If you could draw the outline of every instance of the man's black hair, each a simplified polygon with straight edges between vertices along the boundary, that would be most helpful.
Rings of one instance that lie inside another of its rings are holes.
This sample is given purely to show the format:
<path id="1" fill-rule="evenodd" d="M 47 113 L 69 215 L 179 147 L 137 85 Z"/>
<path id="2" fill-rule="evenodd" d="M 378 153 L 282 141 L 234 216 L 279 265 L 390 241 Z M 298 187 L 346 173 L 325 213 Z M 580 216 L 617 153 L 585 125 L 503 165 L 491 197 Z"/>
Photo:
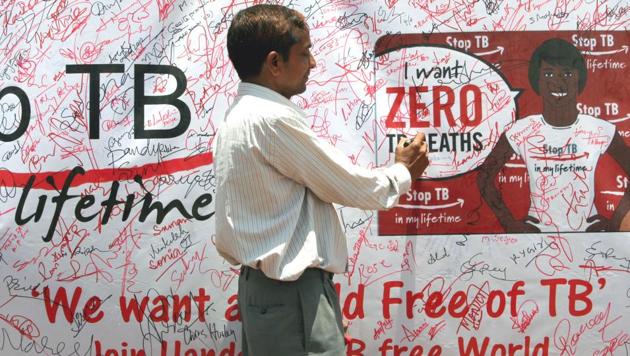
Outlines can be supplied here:
<path id="1" fill-rule="evenodd" d="M 585 61 L 582 55 L 577 48 L 565 40 L 554 38 L 546 41 L 539 45 L 533 53 L 530 60 L 528 73 L 530 85 L 537 94 L 539 94 L 539 82 L 541 62 L 544 61 L 549 64 L 554 65 L 560 65 L 572 68 L 578 70 L 578 93 L 581 93 L 586 84 L 587 76 L 587 70 Z"/>
<path id="2" fill-rule="evenodd" d="M 262 64 L 269 53 L 275 51 L 281 54 L 284 60 L 288 60 L 290 48 L 299 41 L 297 30 L 306 30 L 307 26 L 303 16 L 297 11 L 279 5 L 259 4 L 239 11 L 234 18 L 228 30 L 227 41 L 228 55 L 242 81 L 259 74 Z"/>

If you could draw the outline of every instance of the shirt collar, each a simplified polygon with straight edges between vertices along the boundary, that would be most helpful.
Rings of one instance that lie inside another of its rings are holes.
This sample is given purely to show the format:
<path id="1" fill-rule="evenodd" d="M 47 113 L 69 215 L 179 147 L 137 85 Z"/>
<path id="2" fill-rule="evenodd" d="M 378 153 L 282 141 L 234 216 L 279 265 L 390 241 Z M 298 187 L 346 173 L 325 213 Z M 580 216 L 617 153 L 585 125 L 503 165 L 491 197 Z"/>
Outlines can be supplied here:
<path id="1" fill-rule="evenodd" d="M 240 82 L 238 86 L 238 95 L 241 96 L 250 95 L 270 100 L 280 104 L 288 105 L 292 108 L 302 111 L 298 106 L 277 92 L 273 90 L 266 87 L 260 85 L 247 82 Z"/>

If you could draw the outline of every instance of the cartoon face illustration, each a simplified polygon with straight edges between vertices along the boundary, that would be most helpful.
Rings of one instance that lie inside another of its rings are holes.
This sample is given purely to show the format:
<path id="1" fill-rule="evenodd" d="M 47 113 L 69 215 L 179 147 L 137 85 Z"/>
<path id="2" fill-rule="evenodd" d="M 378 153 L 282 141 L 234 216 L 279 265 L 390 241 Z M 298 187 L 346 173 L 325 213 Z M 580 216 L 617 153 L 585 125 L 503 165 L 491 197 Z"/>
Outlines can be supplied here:
<path id="1" fill-rule="evenodd" d="M 577 102 L 578 89 L 579 73 L 577 69 L 559 64 L 555 65 L 544 61 L 541 61 L 539 77 L 539 93 L 542 97 L 544 102 L 551 107 L 564 105 Z"/>

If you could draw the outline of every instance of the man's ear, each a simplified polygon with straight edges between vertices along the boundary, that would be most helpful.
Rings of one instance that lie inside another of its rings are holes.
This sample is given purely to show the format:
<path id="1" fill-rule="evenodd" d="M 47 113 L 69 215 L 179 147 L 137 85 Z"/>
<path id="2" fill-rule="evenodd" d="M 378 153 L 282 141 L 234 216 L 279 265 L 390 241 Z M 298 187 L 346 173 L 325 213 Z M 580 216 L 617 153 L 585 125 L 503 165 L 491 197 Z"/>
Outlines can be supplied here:
<path id="1" fill-rule="evenodd" d="M 276 51 L 270 51 L 265 58 L 265 63 L 271 75 L 275 77 L 279 75 L 281 71 L 281 65 L 283 61 L 283 59 L 281 55 Z"/>

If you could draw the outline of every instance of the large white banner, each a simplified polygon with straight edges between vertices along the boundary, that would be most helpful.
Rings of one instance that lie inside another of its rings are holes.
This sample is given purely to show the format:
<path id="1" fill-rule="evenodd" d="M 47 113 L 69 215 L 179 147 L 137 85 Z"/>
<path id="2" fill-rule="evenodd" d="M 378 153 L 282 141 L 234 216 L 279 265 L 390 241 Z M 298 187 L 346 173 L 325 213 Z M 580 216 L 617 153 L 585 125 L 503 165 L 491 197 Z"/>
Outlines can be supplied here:
<path id="1" fill-rule="evenodd" d="M 342 150 L 358 165 L 373 167 L 392 163 L 391 147 L 400 136 L 422 131 L 428 134 L 432 167 L 389 212 L 363 211 L 339 205 L 338 214 L 348 238 L 349 271 L 335 278 L 350 333 L 347 355 L 630 355 L 630 248 L 626 198 L 630 166 L 625 160 L 630 132 L 629 50 L 630 6 L 623 1 L 451 1 L 335 1 L 305 0 L 278 2 L 303 12 L 309 25 L 316 68 L 312 69 L 306 92 L 291 99 L 306 111 L 310 125 L 319 137 Z M 99 356 L 158 355 L 162 356 L 239 355 L 241 337 L 235 289 L 239 271 L 217 255 L 214 245 L 215 188 L 211 142 L 235 94 L 238 78 L 226 54 L 226 31 L 236 11 L 260 1 L 127 0 L 77 1 L 4 1 L 0 8 L 0 355 Z M 594 124 L 577 127 L 570 142 L 555 144 L 539 124 L 522 121 L 542 112 L 541 96 L 531 87 L 528 71 L 535 48 L 548 39 L 561 38 L 579 50 L 585 61 L 587 81 L 577 100 L 578 114 L 592 116 Z M 501 219 L 505 211 L 522 222 L 536 204 L 565 201 L 567 210 L 534 210 L 548 222 L 540 232 L 509 230 Z M 501 140 L 533 144 L 535 156 L 515 152 L 503 161 L 488 161 L 502 146 Z M 571 222 L 587 203 L 598 232 Z M 488 205 L 492 186 L 504 203 L 502 211 Z M 603 127 L 615 127 L 605 136 Z"/>

